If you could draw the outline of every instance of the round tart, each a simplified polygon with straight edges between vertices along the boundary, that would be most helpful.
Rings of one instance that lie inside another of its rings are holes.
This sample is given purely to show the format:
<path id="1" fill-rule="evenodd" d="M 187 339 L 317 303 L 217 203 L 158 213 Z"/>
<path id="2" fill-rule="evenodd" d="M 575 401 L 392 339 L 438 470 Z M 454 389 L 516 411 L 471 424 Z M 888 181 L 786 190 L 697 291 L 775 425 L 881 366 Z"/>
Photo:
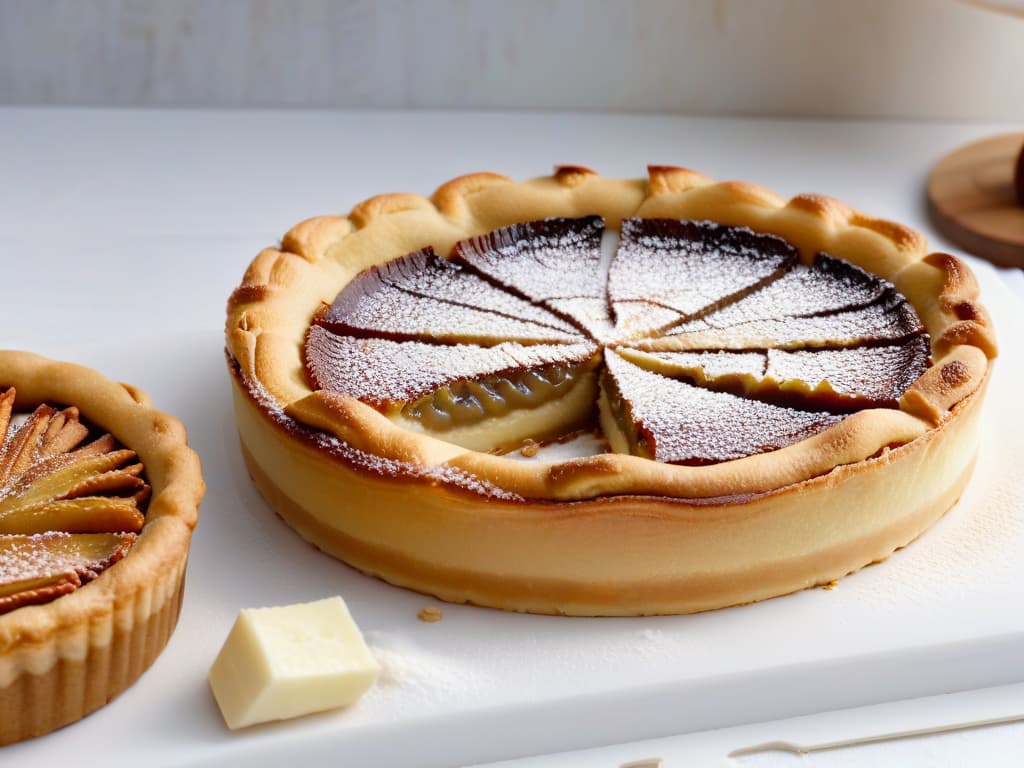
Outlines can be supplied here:
<path id="1" fill-rule="evenodd" d="M 997 348 L 971 272 L 954 256 L 929 252 L 923 236 L 906 227 L 860 214 L 831 198 L 806 194 L 787 200 L 750 183 L 717 183 L 686 169 L 652 166 L 647 180 L 614 180 L 580 167 L 561 167 L 553 176 L 520 183 L 486 172 L 448 181 L 431 198 L 390 194 L 368 199 L 345 217 L 310 218 L 256 258 L 228 303 L 227 348 L 243 455 L 258 488 L 284 520 L 318 547 L 369 574 L 449 600 L 531 612 L 577 615 L 633 615 L 692 612 L 755 601 L 831 581 L 887 556 L 919 535 L 956 502 L 974 466 L 982 395 Z M 537 446 L 562 441 L 557 451 Z"/>
<path id="2" fill-rule="evenodd" d="M 184 427 L 176 419 L 155 410 L 144 392 L 107 379 L 90 369 L 17 351 L 0 351 L 0 745 L 37 736 L 78 720 L 115 698 L 144 672 L 164 648 L 177 622 L 190 540 L 204 488 L 197 456 L 187 447 Z"/>

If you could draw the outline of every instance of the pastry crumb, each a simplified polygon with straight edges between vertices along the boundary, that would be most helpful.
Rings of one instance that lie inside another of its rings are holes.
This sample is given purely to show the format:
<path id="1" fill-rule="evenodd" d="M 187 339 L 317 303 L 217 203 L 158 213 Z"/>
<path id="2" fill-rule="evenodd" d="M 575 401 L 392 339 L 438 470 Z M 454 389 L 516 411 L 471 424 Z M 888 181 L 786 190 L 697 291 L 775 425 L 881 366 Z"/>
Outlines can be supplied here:
<path id="1" fill-rule="evenodd" d="M 431 605 L 423 608 L 417 615 L 417 618 L 421 621 L 429 623 L 434 623 L 442 620 L 443 616 L 441 609 L 436 606 Z"/>
<path id="2" fill-rule="evenodd" d="M 525 457 L 530 458 L 536 456 L 540 448 L 540 444 L 532 439 L 525 439 L 520 449 L 520 453 Z"/>
<path id="3" fill-rule="evenodd" d="M 823 589 L 830 590 L 835 589 L 838 585 L 838 580 L 832 580 L 827 583 L 823 585 Z"/>

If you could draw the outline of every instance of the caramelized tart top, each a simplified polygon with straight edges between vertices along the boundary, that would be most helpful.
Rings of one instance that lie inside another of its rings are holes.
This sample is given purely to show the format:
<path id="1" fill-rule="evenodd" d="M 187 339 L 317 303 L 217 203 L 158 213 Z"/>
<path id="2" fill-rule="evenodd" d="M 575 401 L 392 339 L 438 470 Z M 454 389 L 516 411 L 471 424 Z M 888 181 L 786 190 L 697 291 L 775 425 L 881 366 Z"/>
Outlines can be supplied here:
<path id="1" fill-rule="evenodd" d="M 589 216 L 526 222 L 455 243 L 449 260 L 426 248 L 361 272 L 316 316 L 305 341 L 306 374 L 313 388 L 360 400 L 388 416 L 400 415 L 428 432 L 460 442 L 452 428 L 533 409 L 565 395 L 572 383 L 604 363 L 599 382 L 601 409 L 591 400 L 585 420 L 599 423 L 614 450 L 668 463 L 704 465 L 779 449 L 838 423 L 844 414 L 864 408 L 895 408 L 903 392 L 928 368 L 930 349 L 921 319 L 892 284 L 822 252 L 809 267 L 800 263 L 798 249 L 780 237 L 705 221 L 626 219 L 609 267 L 602 272 L 603 218 Z M 576 429 L 584 419 L 574 417 L 567 422 Z"/>
<path id="2" fill-rule="evenodd" d="M 24 605 L 44 603 L 81 587 L 126 555 L 144 524 L 144 508 L 151 492 L 134 452 L 119 447 L 109 434 L 96 437 L 80 420 L 76 407 L 58 410 L 46 404 L 38 406 L 20 425 L 13 424 L 15 395 L 13 387 L 0 394 L 0 590 L 0 614 Z"/>

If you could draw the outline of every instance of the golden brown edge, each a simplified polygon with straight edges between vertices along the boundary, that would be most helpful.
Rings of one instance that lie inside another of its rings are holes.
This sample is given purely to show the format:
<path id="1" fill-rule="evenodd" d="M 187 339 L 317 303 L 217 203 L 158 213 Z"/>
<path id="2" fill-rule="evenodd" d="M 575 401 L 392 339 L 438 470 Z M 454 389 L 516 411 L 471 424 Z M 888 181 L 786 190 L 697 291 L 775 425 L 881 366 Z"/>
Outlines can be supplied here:
<path id="1" fill-rule="evenodd" d="M 57 717 L 39 710 L 40 717 L 50 717 L 49 728 L 39 719 L 12 716 L 0 730 L 0 743 L 8 743 L 39 734 L 80 718 L 117 695 L 145 670 L 167 642 L 176 620 L 190 541 L 205 488 L 197 454 L 187 446 L 185 427 L 174 417 L 156 410 L 144 391 L 115 382 L 87 367 L 48 359 L 28 352 L 0 350 L 0 390 L 14 385 L 17 391 L 16 407 L 26 410 L 42 402 L 77 406 L 87 421 L 110 433 L 140 456 L 152 491 L 143 530 L 129 554 L 83 588 L 43 605 L 22 607 L 0 617 L 0 712 L 16 704 L 23 690 L 44 690 L 46 676 L 57 675 L 68 697 Z M 89 676 L 89 688 L 101 688 L 76 699 L 70 692 L 81 682 L 74 675 Z M 135 654 L 129 658 L 111 658 L 105 649 L 113 643 Z M 93 658 L 102 659 L 106 678 L 81 661 Z"/>
<path id="2" fill-rule="evenodd" d="M 348 218 L 333 216 L 307 220 L 286 234 L 281 249 L 267 249 L 256 258 L 228 302 L 227 347 L 249 385 L 262 389 L 274 406 L 303 423 L 323 430 L 372 454 L 429 467 L 445 464 L 469 471 L 492 485 L 539 498 L 580 498 L 613 493 L 646 493 L 706 497 L 764 490 L 813 477 L 837 465 L 863 460 L 889 445 L 909 442 L 944 421 L 952 407 L 981 386 L 997 347 L 987 311 L 976 301 L 978 290 L 972 272 L 957 258 L 944 254 L 928 254 L 925 238 L 913 229 L 860 213 L 831 197 L 801 194 L 789 200 L 747 182 L 716 182 L 687 169 L 651 165 L 647 182 L 606 179 L 583 167 L 558 167 L 554 175 L 519 183 L 493 173 L 470 174 L 443 184 L 430 200 L 414 195 L 379 195 L 356 206 Z M 467 450 L 436 439 L 402 430 L 361 402 L 310 390 L 303 377 L 300 336 L 319 303 L 331 301 L 339 285 L 366 267 L 409 252 L 429 242 L 443 251 L 457 240 L 518 221 L 556 215 L 571 216 L 601 212 L 613 227 L 626 216 L 708 219 L 778 234 L 796 245 L 808 262 L 821 249 L 892 281 L 918 311 L 932 339 L 934 365 L 907 391 L 899 410 L 865 410 L 809 440 L 772 453 L 699 468 L 657 464 L 633 457 L 610 454 L 555 464 L 531 464 Z M 304 314 L 288 328 L 288 315 Z"/>

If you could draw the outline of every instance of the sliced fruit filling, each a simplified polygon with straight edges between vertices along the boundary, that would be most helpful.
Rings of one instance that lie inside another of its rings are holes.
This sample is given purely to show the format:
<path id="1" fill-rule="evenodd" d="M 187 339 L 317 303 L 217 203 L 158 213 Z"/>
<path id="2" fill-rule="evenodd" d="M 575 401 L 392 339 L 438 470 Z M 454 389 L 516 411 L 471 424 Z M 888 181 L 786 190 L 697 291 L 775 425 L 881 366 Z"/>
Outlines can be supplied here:
<path id="1" fill-rule="evenodd" d="M 600 359 L 598 348 L 593 344 L 529 345 L 507 342 L 490 347 L 465 344 L 442 345 L 340 336 L 314 325 L 307 336 L 306 359 L 307 375 L 314 387 L 359 399 L 387 415 L 430 432 L 444 432 L 443 438 L 466 446 L 488 444 L 483 433 L 458 434 L 456 430 L 555 403 L 580 389 L 595 390 L 594 373 Z M 567 402 L 547 415 L 555 431 L 586 420 L 586 413 L 580 414 L 580 405 Z M 507 437 L 494 426 L 496 436 L 489 451 L 526 438 L 529 434 Z M 592 408 L 593 400 L 583 410 Z"/>
<path id="2" fill-rule="evenodd" d="M 487 418 L 500 417 L 517 408 L 534 408 L 559 397 L 571 388 L 581 376 L 591 371 L 594 366 L 575 368 L 559 365 L 553 365 L 470 380 L 462 380 L 443 387 L 403 407 L 401 415 L 420 422 L 428 429 L 438 431 L 457 426 L 477 423 Z"/>
<path id="3" fill-rule="evenodd" d="M 108 567 L 122 558 L 137 538 L 135 533 L 94 533 L 76 534 L 53 531 L 31 535 L 0 534 L 0 614 L 24 605 L 44 603 L 74 590 L 95 578 Z"/>
<path id="4" fill-rule="evenodd" d="M 18 427 L 13 426 L 15 390 L 0 393 L 0 590 L 0 613 L 25 605 L 45 602 L 77 588 L 124 555 L 145 522 L 142 509 L 151 492 L 132 451 L 120 449 L 109 434 L 86 443 L 91 431 L 79 421 L 78 410 L 72 407 L 60 411 L 42 404 Z"/>
<path id="5" fill-rule="evenodd" d="M 449 260 L 425 249 L 361 273 L 312 321 L 303 352 L 309 385 L 363 401 L 404 427 L 476 450 L 505 450 L 523 441 L 554 439 L 591 421 L 601 382 L 600 422 L 613 449 L 673 463 L 706 464 L 777 449 L 816 433 L 860 408 L 897 407 L 901 395 L 929 366 L 930 342 L 914 309 L 889 282 L 823 253 L 809 266 L 799 263 L 797 249 L 777 236 L 712 223 L 655 219 L 623 219 L 617 251 L 602 254 L 603 219 L 594 216 L 519 223 L 457 243 Z"/>

